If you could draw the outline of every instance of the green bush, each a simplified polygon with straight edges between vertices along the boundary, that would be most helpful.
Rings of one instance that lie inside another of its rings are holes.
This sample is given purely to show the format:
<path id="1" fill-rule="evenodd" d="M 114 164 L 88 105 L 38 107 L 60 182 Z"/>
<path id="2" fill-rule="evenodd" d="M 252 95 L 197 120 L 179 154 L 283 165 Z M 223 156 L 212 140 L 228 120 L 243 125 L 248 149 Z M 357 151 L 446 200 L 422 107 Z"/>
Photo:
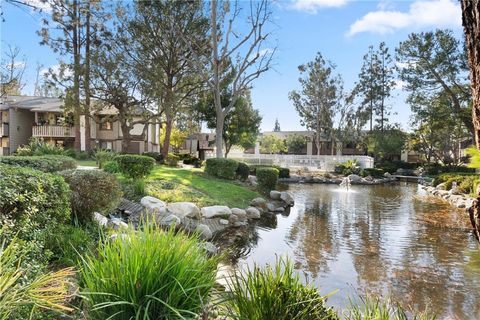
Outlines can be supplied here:
<path id="1" fill-rule="evenodd" d="M 402 161 L 382 161 L 384 162 L 379 162 L 375 164 L 375 168 L 381 169 L 385 172 L 388 172 L 392 174 L 396 172 L 399 169 L 406 169 L 413 170 L 417 168 L 418 164 L 414 163 L 410 163 Z"/>
<path id="2" fill-rule="evenodd" d="M 145 152 L 141 155 L 147 156 L 152 158 L 158 163 L 163 163 L 164 159 L 162 154 L 158 152 Z"/>
<path id="3" fill-rule="evenodd" d="M 137 155 L 119 155 L 114 159 L 118 162 L 120 171 L 122 174 L 128 178 L 137 179 L 143 178 L 149 175 L 153 169 L 156 161 L 152 158 L 147 156 Z"/>
<path id="4" fill-rule="evenodd" d="M 52 143 L 48 143 L 44 141 L 44 140 L 40 138 L 36 138 L 32 137 L 27 145 L 17 148 L 15 155 L 22 156 L 32 156 L 55 155 L 68 155 L 62 146 L 57 145 Z"/>
<path id="5" fill-rule="evenodd" d="M 455 182 L 457 183 L 457 189 L 458 191 L 466 194 L 470 194 L 474 195 L 477 187 L 480 182 L 480 175 L 476 174 L 460 173 L 444 173 L 437 176 L 433 181 L 433 185 L 436 186 L 444 182 L 446 190 L 450 190 Z"/>
<path id="6" fill-rule="evenodd" d="M 179 163 L 180 159 L 177 155 L 171 153 L 170 152 L 165 160 L 165 163 L 167 166 L 176 167 L 178 166 L 178 161 Z"/>
<path id="7" fill-rule="evenodd" d="M 86 222 L 91 221 L 94 211 L 105 212 L 115 208 L 119 202 L 122 194 L 119 183 L 114 175 L 100 170 L 68 170 L 60 173 L 68 184 L 71 191 L 71 196 L 70 200 L 72 211 L 81 222 Z"/>
<path id="8" fill-rule="evenodd" d="M 240 274 L 235 277 L 229 285 L 230 299 L 227 299 L 227 303 L 233 314 L 233 319 L 244 320 L 316 320 L 320 319 L 327 320 L 337 320 L 339 318 L 333 310 L 325 305 L 326 298 L 320 295 L 315 287 L 307 285 L 303 285 L 298 275 L 294 275 L 294 269 L 293 264 L 289 261 L 279 259 L 274 267 L 268 266 L 263 269 L 254 266 L 253 270 L 249 269 L 244 274 Z"/>
<path id="9" fill-rule="evenodd" d="M 129 229 L 122 239 L 122 236 L 101 245 L 97 254 L 85 256 L 81 274 L 81 284 L 89 312 L 89 319 L 193 319 L 201 312 L 202 308 L 208 301 L 210 292 L 214 285 L 217 268 L 217 258 L 208 258 L 204 250 L 203 245 L 197 238 L 187 236 L 182 233 L 178 233 L 172 228 L 167 232 L 163 231 L 151 224 L 147 224 L 143 230 L 138 232 Z"/>
<path id="10" fill-rule="evenodd" d="M 279 175 L 279 171 L 274 168 L 270 168 L 265 167 L 261 168 L 257 168 L 256 172 L 257 182 L 260 188 L 267 191 L 275 189 L 278 179 Z"/>
<path id="11" fill-rule="evenodd" d="M 202 161 L 200 159 L 189 154 L 186 154 L 189 156 L 185 157 L 184 155 L 183 163 L 188 165 L 192 165 L 197 168 L 199 168 L 201 167 L 201 163 Z"/>
<path id="12" fill-rule="evenodd" d="M 103 168 L 103 165 L 105 162 L 115 160 L 118 154 L 114 152 L 109 150 L 105 150 L 99 149 L 100 150 L 96 150 L 93 155 L 93 158 L 96 162 L 99 168 Z"/>
<path id="13" fill-rule="evenodd" d="M 343 174 L 344 170 L 345 172 L 345 166 L 343 164 L 339 164 L 334 167 L 334 172 L 338 174 Z"/>
<path id="14" fill-rule="evenodd" d="M 75 160 L 72 158 L 64 156 L 52 155 L 48 155 L 44 156 L 10 156 L 0 157 L 0 163 L 24 167 L 28 167 L 45 172 L 53 172 L 76 168 L 77 164 Z"/>
<path id="15" fill-rule="evenodd" d="M 234 180 L 236 177 L 236 171 L 238 166 L 238 162 L 232 159 L 220 158 L 211 158 L 206 160 L 206 165 L 205 172 L 210 175 L 213 176 L 224 179 Z"/>
<path id="16" fill-rule="evenodd" d="M 274 168 L 278 170 L 279 172 L 279 178 L 289 178 L 290 176 L 290 170 L 291 169 L 282 167 L 275 165 L 249 165 L 250 169 L 250 174 L 255 175 L 256 175 L 256 169 L 259 168 Z"/>
<path id="17" fill-rule="evenodd" d="M 360 171 L 363 177 L 370 176 L 374 178 L 382 178 L 384 174 L 384 172 L 382 169 L 374 168 L 366 168 Z"/>
<path id="18" fill-rule="evenodd" d="M 20 168 L 12 166 L 0 165 L 0 234 L 7 243 L 16 236 L 23 241 L 22 247 L 28 252 L 25 256 L 29 271 L 35 273 L 35 270 L 43 269 L 49 258 L 49 252 L 44 251 L 45 237 L 63 223 L 69 220 L 70 216 L 69 198 L 70 194 L 68 186 L 60 176 L 34 170 L 30 168 Z"/>
<path id="19" fill-rule="evenodd" d="M 119 167 L 118 162 L 113 160 L 114 161 L 107 161 L 103 163 L 103 170 L 106 172 L 114 174 L 115 173 L 119 173 L 120 171 Z"/>
<path id="20" fill-rule="evenodd" d="M 236 170 L 236 175 L 239 180 L 246 181 L 248 178 L 250 172 L 250 168 L 249 167 L 246 163 L 242 162 L 238 162 L 238 166 Z"/>

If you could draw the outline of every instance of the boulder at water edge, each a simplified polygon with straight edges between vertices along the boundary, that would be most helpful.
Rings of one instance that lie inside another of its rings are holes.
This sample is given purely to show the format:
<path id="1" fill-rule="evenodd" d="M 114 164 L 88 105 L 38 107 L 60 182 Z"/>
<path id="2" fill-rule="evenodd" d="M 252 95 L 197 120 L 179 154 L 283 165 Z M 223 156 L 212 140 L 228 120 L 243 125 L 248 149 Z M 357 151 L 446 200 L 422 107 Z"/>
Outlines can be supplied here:
<path id="1" fill-rule="evenodd" d="M 260 212 L 257 208 L 253 207 L 249 207 L 245 209 L 247 216 L 250 219 L 259 219 L 261 216 Z"/>
<path id="2" fill-rule="evenodd" d="M 264 211 L 268 210 L 267 209 L 267 202 L 264 198 L 258 197 L 254 199 L 253 199 L 250 204 L 252 206 L 260 209 Z"/>
<path id="3" fill-rule="evenodd" d="M 108 223 L 108 218 L 97 212 L 94 212 L 93 217 L 93 219 L 99 226 L 106 227 Z"/>
<path id="4" fill-rule="evenodd" d="M 348 174 L 348 179 L 352 182 L 357 183 L 355 182 L 359 182 L 363 179 L 358 175 L 354 174 L 350 174 L 349 176 Z"/>
<path id="5" fill-rule="evenodd" d="M 177 226 L 181 224 L 181 219 L 177 216 L 173 214 L 168 215 L 168 216 L 161 220 L 161 225 L 166 226 L 171 226 L 175 225 Z"/>
<path id="6" fill-rule="evenodd" d="M 167 205 L 167 207 L 168 211 L 176 216 L 181 219 L 185 218 L 186 217 L 194 219 L 196 219 L 200 218 L 200 209 L 194 203 L 188 202 L 174 202 L 176 203 L 171 203 Z"/>
<path id="7" fill-rule="evenodd" d="M 270 191 L 270 195 L 269 193 L 271 199 L 276 200 L 280 200 L 281 198 L 281 192 L 274 190 Z"/>
<path id="8" fill-rule="evenodd" d="M 231 209 L 232 215 L 234 215 L 240 220 L 246 220 L 247 218 L 247 214 L 245 210 L 243 209 L 237 208 L 233 208 Z"/>
<path id="9" fill-rule="evenodd" d="M 229 207 L 225 206 L 216 205 L 214 206 L 203 207 L 201 210 L 201 214 L 203 218 L 211 218 L 220 217 L 224 218 L 224 217 L 228 218 L 232 213 L 232 212 Z"/>
<path id="10" fill-rule="evenodd" d="M 118 218 L 114 218 L 107 221 L 107 227 L 111 228 L 115 230 L 128 229 L 128 224 L 122 221 L 122 220 Z"/>
<path id="11" fill-rule="evenodd" d="M 196 227 L 195 231 L 199 233 L 200 236 L 204 239 L 208 240 L 212 238 L 213 237 L 213 233 L 212 232 L 208 226 L 204 224 L 200 224 Z"/>
<path id="12" fill-rule="evenodd" d="M 166 203 L 154 197 L 150 196 L 146 196 L 142 198 L 140 202 L 144 207 L 152 211 L 157 210 L 165 209 L 166 207 Z"/>
<path id="13" fill-rule="evenodd" d="M 293 206 L 294 204 L 294 199 L 292 195 L 288 192 L 284 191 L 285 192 L 281 192 L 281 194 L 280 199 L 285 202 L 288 206 Z"/>

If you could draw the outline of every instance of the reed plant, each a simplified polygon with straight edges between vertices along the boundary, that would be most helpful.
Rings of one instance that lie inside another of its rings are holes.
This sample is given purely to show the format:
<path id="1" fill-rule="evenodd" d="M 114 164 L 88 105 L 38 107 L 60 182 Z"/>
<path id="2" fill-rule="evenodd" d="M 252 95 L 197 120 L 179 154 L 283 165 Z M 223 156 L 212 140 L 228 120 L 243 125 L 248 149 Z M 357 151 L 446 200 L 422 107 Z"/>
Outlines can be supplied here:
<path id="1" fill-rule="evenodd" d="M 239 320 L 334 320 L 338 319 L 337 314 L 330 308 L 325 305 L 326 297 L 320 295 L 316 288 L 312 286 L 303 284 L 298 276 L 294 272 L 293 264 L 287 259 L 278 259 L 274 266 L 268 266 L 263 269 L 255 266 L 244 273 L 238 274 L 233 277 L 229 284 L 230 297 L 226 299 L 228 317 Z"/>
<path id="2" fill-rule="evenodd" d="M 100 246 L 97 255 L 89 255 L 84 258 L 81 273 L 82 296 L 86 299 L 90 319 L 192 319 L 201 313 L 203 306 L 207 303 L 211 289 L 214 285 L 218 259 L 207 256 L 202 243 L 197 236 L 188 236 L 182 233 L 178 233 L 172 228 L 168 231 L 163 231 L 154 224 L 147 223 L 142 231 L 129 230 L 124 234 L 106 242 Z"/>

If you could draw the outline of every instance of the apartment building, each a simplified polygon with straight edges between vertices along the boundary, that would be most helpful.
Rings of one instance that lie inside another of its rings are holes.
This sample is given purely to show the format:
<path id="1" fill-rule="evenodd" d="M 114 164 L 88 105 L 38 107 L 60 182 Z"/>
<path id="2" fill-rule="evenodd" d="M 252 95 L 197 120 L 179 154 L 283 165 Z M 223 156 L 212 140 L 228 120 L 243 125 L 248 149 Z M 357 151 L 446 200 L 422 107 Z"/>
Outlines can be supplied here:
<path id="1" fill-rule="evenodd" d="M 63 114 L 63 103 L 62 99 L 28 96 L 9 96 L 1 98 L 0 107 L 0 156 L 14 153 L 18 147 L 27 144 L 31 137 L 41 138 L 48 142 L 57 144 L 69 148 L 73 147 L 75 139 L 75 129 L 73 125 L 73 117 Z M 106 108 L 92 114 L 91 131 L 90 129 L 91 146 L 120 152 L 123 137 L 118 120 L 114 122 L 115 108 Z M 144 124 L 137 124 L 130 132 L 132 139 L 128 149 L 128 153 L 159 152 L 159 125 L 149 124 L 144 136 Z M 80 135 L 81 149 L 85 150 L 86 139 L 85 130 L 85 120 L 83 116 L 80 120 Z"/>

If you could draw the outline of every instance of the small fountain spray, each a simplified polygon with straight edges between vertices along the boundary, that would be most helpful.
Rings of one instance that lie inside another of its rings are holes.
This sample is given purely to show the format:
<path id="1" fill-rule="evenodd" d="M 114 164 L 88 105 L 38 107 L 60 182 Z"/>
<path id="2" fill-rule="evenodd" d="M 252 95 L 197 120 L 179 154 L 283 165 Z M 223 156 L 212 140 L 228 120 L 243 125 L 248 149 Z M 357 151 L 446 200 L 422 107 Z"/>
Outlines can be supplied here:
<path id="1" fill-rule="evenodd" d="M 341 182 L 340 185 L 341 188 L 347 190 L 347 192 L 350 188 L 351 184 L 350 178 L 348 177 L 344 177 Z"/>

